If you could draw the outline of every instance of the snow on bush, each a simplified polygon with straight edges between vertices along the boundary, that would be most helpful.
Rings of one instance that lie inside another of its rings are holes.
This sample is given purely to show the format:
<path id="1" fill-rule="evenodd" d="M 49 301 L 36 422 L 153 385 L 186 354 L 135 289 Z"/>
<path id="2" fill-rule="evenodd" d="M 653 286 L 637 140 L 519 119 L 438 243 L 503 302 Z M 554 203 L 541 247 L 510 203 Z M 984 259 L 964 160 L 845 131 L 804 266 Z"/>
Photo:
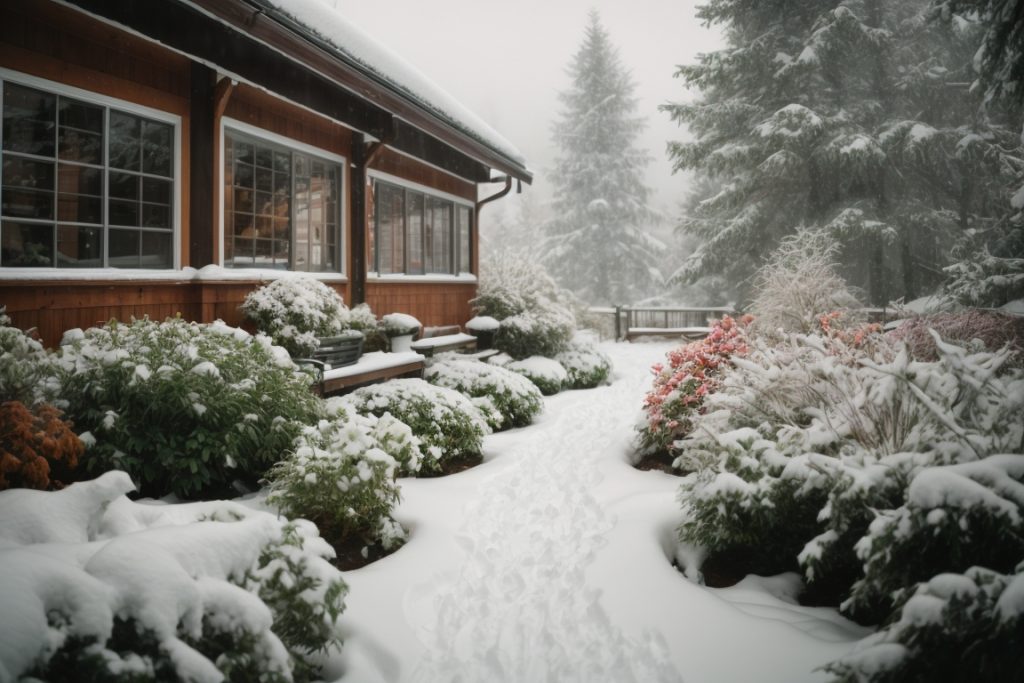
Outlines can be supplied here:
<path id="1" fill-rule="evenodd" d="M 951 681 L 997 683 L 1024 680 L 1024 570 L 1024 563 L 1013 572 L 1003 574 L 984 567 L 974 566 L 962 574 L 940 573 L 917 586 L 895 620 L 880 631 L 859 643 L 851 653 L 828 665 L 826 669 L 837 676 L 835 683 L 902 683 L 906 681 Z"/>
<path id="2" fill-rule="evenodd" d="M 982 235 L 978 234 L 966 237 L 967 243 L 958 246 L 960 259 L 944 269 L 948 278 L 944 285 L 944 294 L 962 306 L 998 307 L 1012 301 L 1024 298 L 1024 258 L 1020 257 L 1020 236 L 1016 239 L 1017 245 L 1012 247 L 1013 238 L 1008 235 L 1006 241 L 1009 247 L 1004 255 L 993 255 L 985 245 L 970 244 Z"/>
<path id="3" fill-rule="evenodd" d="M 385 334 L 390 337 L 405 335 L 415 335 L 419 333 L 421 328 L 421 322 L 416 318 L 410 315 L 402 313 L 391 313 L 383 316 L 381 320 L 381 326 Z"/>
<path id="4" fill-rule="evenodd" d="M 84 450 L 84 445 L 74 431 L 71 424 L 64 420 L 60 410 L 48 404 L 38 404 L 29 408 L 19 401 L 8 401 L 0 404 L 0 491 L 7 488 L 60 489 L 67 483 Z"/>
<path id="5" fill-rule="evenodd" d="M 840 244 L 824 230 L 801 228 L 795 233 L 784 238 L 757 275 L 756 294 L 747 311 L 754 316 L 753 331 L 763 334 L 773 335 L 783 332 L 811 333 L 818 331 L 820 316 L 835 311 L 845 311 L 844 320 L 852 325 L 860 322 L 854 313 L 861 305 L 842 277 L 838 274 L 836 260 Z"/>
<path id="6" fill-rule="evenodd" d="M 553 357 L 565 349 L 575 330 L 576 323 L 571 306 L 571 295 L 560 289 L 551 277 L 537 263 L 513 254 L 504 254 L 491 259 L 483 270 L 477 297 L 471 302 L 479 315 L 492 317 L 500 321 L 494 342 L 495 347 L 519 360 L 536 355 Z"/>
<path id="7" fill-rule="evenodd" d="M 432 384 L 454 390 L 472 399 L 486 398 L 494 411 L 493 417 L 487 420 L 490 428 L 495 431 L 525 426 L 530 424 L 543 407 L 541 392 L 530 380 L 510 370 L 478 361 L 460 359 L 455 355 L 445 355 L 434 362 L 425 370 L 424 379 Z"/>
<path id="8" fill-rule="evenodd" d="M 360 388 L 348 395 L 328 400 L 328 411 L 344 410 L 360 414 L 381 417 L 388 413 L 411 428 L 413 434 L 422 442 L 423 456 L 419 470 L 413 470 L 410 465 L 403 465 L 402 474 L 438 474 L 448 462 L 478 457 L 481 452 L 483 438 L 490 430 L 483 416 L 470 400 L 456 391 L 432 384 L 420 379 L 394 379 L 383 383 Z"/>
<path id="9" fill-rule="evenodd" d="M 465 326 L 468 331 L 475 332 L 496 332 L 500 326 L 500 322 L 494 317 L 483 315 L 478 315 L 468 321 Z"/>
<path id="10" fill-rule="evenodd" d="M 534 384 L 543 395 L 552 395 L 561 391 L 565 386 L 569 376 L 565 368 L 556 360 L 541 356 L 533 356 L 520 360 L 516 360 L 506 363 L 503 367 L 524 377 Z"/>
<path id="11" fill-rule="evenodd" d="M 57 370 L 67 414 L 90 446 L 82 463 L 91 474 L 118 468 L 130 473 L 144 494 L 157 497 L 171 492 L 186 498 L 228 492 L 236 480 L 252 486 L 289 449 L 303 424 L 314 424 L 322 415 L 322 403 L 309 391 L 310 378 L 294 367 L 286 352 L 262 335 L 254 336 L 221 323 L 199 324 L 172 318 L 160 323 L 145 319 L 126 324 L 114 322 L 69 336 L 57 359 Z"/>
<path id="12" fill-rule="evenodd" d="M 888 334 L 891 338 L 905 342 L 914 360 L 937 361 L 938 351 L 931 330 L 935 331 L 943 340 L 963 345 L 980 344 L 979 350 L 985 349 L 993 351 L 1007 345 L 1014 353 L 1011 363 L 1018 366 L 1024 366 L 1024 317 L 1002 314 L 991 311 L 970 309 L 959 313 L 944 313 L 910 318 Z"/>
<path id="13" fill-rule="evenodd" d="M 340 296 L 333 288 L 312 277 L 283 277 L 249 293 L 241 306 L 242 312 L 255 323 L 258 330 L 271 337 L 275 344 L 283 347 L 294 357 L 307 357 L 319 346 L 318 337 L 337 336 L 351 326 L 351 315 Z"/>
<path id="14" fill-rule="evenodd" d="M 638 449 L 644 454 L 670 450 L 674 442 L 692 430 L 692 419 L 701 412 L 705 397 L 717 390 L 721 373 L 728 365 L 734 355 L 746 353 L 744 330 L 751 320 L 745 317 L 737 321 L 726 315 L 714 324 L 711 332 L 704 339 L 686 344 L 666 354 L 668 365 L 657 364 L 651 369 L 654 376 L 652 388 L 645 397 L 643 405 L 643 422 L 638 425 L 639 438 Z"/>
<path id="15" fill-rule="evenodd" d="M 836 338 L 800 335 L 775 348 L 762 340 L 752 342 L 749 356 L 725 374 L 718 392 L 708 398 L 705 413 L 696 417 L 691 435 L 676 445 L 687 465 L 697 471 L 684 478 L 680 498 L 687 516 L 680 528 L 681 540 L 704 546 L 713 553 L 745 551 L 757 565 L 775 570 L 802 564 L 807 579 L 848 595 L 855 580 L 873 572 L 871 557 L 899 550 L 903 562 L 916 551 L 930 559 L 916 570 L 912 562 L 888 575 L 879 568 L 879 590 L 843 607 L 865 621 L 879 620 L 893 604 L 877 604 L 876 596 L 910 588 L 930 571 L 963 571 L 966 559 L 930 553 L 928 536 L 959 525 L 965 516 L 949 512 L 900 513 L 920 476 L 928 470 L 1020 451 L 1024 428 L 1019 416 L 1024 408 L 1024 372 L 1004 369 L 1010 351 L 974 352 L 936 339 L 940 359 L 931 363 L 912 360 L 904 347 L 888 348 L 880 338 L 858 349 Z M 980 532 L 1007 522 L 996 514 L 996 508 L 981 506 L 968 521 Z M 906 536 L 885 535 L 885 518 L 899 514 L 901 522 L 892 528 Z M 997 498 L 997 476 L 974 482 Z M 875 533 L 884 539 L 870 554 L 866 549 Z M 878 567 L 896 567 L 900 561 L 879 560 Z"/>
<path id="16" fill-rule="evenodd" d="M 53 380 L 52 358 L 38 341 L 33 339 L 18 328 L 11 327 L 0 320 L 0 402 L 16 400 L 30 406 L 36 402 L 53 399 L 56 389 Z M 0 319 L 9 320 L 0 307 Z"/>
<path id="17" fill-rule="evenodd" d="M 134 504 L 123 495 L 134 488 L 125 472 L 110 472 L 95 480 L 74 484 L 59 492 L 16 490 L 0 491 L 0 553 L 5 577 L 0 586 L 0 679 L 72 680 L 307 681 L 317 676 L 316 660 L 325 652 L 341 647 L 337 625 L 347 588 L 339 573 L 326 561 L 334 554 L 309 523 L 295 523 L 224 501 L 186 505 Z"/>
<path id="18" fill-rule="evenodd" d="M 569 344 L 567 349 L 555 356 L 555 360 L 559 362 L 566 370 L 568 377 L 565 387 L 572 389 L 587 389 L 596 387 L 604 383 L 608 380 L 612 365 L 609 357 L 597 349 L 595 345 L 582 339 L 574 338 Z"/>
<path id="19" fill-rule="evenodd" d="M 332 417 L 305 428 L 294 444 L 296 449 L 267 473 L 270 489 L 268 501 L 288 517 L 299 517 L 314 521 L 322 536 L 336 545 L 352 540 L 359 540 L 366 546 L 380 546 L 387 551 L 404 543 L 407 533 L 390 515 L 401 494 L 396 479 L 400 461 L 407 472 L 418 472 L 422 458 L 420 442 L 408 426 L 386 413 L 381 417 L 349 413 L 335 403 Z"/>
<path id="20" fill-rule="evenodd" d="M 877 516 L 855 547 L 864 568 L 864 575 L 853 587 L 847 611 L 858 613 L 880 608 L 887 614 L 896 606 L 903 603 L 918 582 L 927 581 L 937 570 L 959 573 L 976 564 L 1003 573 L 1010 573 L 1024 558 L 1024 455 L 993 455 L 983 460 L 921 469 L 911 480 L 906 493 L 906 503 L 897 509 L 884 511 Z"/>

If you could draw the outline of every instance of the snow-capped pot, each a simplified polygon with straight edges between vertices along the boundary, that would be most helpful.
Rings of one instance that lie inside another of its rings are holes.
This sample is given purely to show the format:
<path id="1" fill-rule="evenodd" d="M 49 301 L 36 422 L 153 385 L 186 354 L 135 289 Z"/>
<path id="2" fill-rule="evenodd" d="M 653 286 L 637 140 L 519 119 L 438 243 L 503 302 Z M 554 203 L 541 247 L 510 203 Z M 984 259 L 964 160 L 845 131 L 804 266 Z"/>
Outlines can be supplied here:
<path id="1" fill-rule="evenodd" d="M 340 296 L 333 288 L 311 277 L 301 276 L 297 277 L 284 277 L 268 284 L 248 294 L 240 308 L 245 315 L 256 324 L 257 329 L 271 337 L 274 343 L 285 348 L 294 357 L 309 357 L 319 346 L 318 338 L 336 336 L 352 326 L 352 315 Z"/>
<path id="2" fill-rule="evenodd" d="M 477 338 L 477 350 L 487 350 L 492 348 L 495 336 L 500 326 L 500 321 L 493 317 L 484 315 L 478 315 L 467 322 L 465 326 L 467 332 Z"/>
<path id="3" fill-rule="evenodd" d="M 390 313 L 381 318 L 380 328 L 389 340 L 391 352 L 411 352 L 411 343 L 422 327 L 419 320 L 410 315 L 402 313 Z"/>

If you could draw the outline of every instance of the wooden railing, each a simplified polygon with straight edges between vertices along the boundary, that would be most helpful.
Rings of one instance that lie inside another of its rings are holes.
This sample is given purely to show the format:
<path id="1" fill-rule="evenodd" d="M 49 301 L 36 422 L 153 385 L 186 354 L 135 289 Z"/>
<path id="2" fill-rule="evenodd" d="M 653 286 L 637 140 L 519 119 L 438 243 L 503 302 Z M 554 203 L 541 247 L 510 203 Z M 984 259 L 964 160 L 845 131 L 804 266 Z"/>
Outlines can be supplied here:
<path id="1" fill-rule="evenodd" d="M 729 307 L 641 307 L 629 306 L 616 308 L 616 339 L 630 340 L 642 336 L 702 337 L 707 334 L 711 321 L 733 313 L 733 309 Z"/>

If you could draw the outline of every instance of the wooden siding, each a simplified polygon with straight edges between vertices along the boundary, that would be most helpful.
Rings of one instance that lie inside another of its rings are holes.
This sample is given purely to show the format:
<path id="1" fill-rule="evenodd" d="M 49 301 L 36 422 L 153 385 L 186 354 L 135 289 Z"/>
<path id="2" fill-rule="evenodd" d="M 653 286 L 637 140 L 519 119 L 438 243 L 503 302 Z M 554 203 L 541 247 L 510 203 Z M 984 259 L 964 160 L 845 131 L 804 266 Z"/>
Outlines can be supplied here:
<path id="1" fill-rule="evenodd" d="M 379 171 L 446 192 L 453 195 L 475 202 L 477 197 L 477 189 L 475 184 L 463 180 L 404 155 L 389 149 L 385 149 L 375 159 L 370 168 Z"/>
<path id="2" fill-rule="evenodd" d="M 14 281 L 0 282 L 0 305 L 5 305 L 14 326 L 23 329 L 35 328 L 43 344 L 51 348 L 58 345 L 65 331 L 76 327 L 87 328 L 114 318 L 124 321 L 145 316 L 158 320 L 179 315 L 188 320 L 207 322 L 220 319 L 231 325 L 253 330 L 244 320 L 239 308 L 247 293 L 266 283 L 261 281 L 157 281 L 92 280 L 40 282 Z M 330 283 L 343 298 L 347 299 L 347 285 L 343 283 Z"/>
<path id="3" fill-rule="evenodd" d="M 476 283 L 383 283 L 370 280 L 367 284 L 367 303 L 378 317 L 391 312 L 403 312 L 414 316 L 425 326 L 436 326 L 456 324 L 464 325 L 473 315 L 469 300 L 476 296 Z"/>

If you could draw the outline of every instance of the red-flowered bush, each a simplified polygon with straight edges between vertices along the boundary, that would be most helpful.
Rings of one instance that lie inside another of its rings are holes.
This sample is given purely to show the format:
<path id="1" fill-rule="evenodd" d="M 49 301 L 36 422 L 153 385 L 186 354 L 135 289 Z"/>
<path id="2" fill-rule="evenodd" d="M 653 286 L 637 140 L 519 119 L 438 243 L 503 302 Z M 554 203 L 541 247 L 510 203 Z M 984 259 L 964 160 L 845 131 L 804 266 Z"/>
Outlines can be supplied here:
<path id="1" fill-rule="evenodd" d="M 55 477 L 64 478 L 69 470 L 76 467 L 85 447 L 69 424 L 63 420 L 61 411 L 49 404 L 42 404 L 30 409 L 19 401 L 9 401 L 0 404 L 0 490 L 11 488 L 56 489 L 62 488 L 66 482 Z"/>
<path id="2" fill-rule="evenodd" d="M 705 338 L 685 345 L 666 354 L 668 365 L 658 364 L 651 369 L 654 375 L 653 387 L 643 400 L 644 422 L 638 426 L 640 451 L 645 454 L 670 450 L 674 442 L 687 434 L 691 428 L 691 420 L 702 408 L 705 396 L 715 391 L 719 385 L 721 371 L 730 364 L 730 358 L 736 354 L 745 354 L 747 350 L 743 329 L 753 320 L 750 316 L 744 316 L 738 321 L 726 316 L 714 323 L 711 333 Z"/>

